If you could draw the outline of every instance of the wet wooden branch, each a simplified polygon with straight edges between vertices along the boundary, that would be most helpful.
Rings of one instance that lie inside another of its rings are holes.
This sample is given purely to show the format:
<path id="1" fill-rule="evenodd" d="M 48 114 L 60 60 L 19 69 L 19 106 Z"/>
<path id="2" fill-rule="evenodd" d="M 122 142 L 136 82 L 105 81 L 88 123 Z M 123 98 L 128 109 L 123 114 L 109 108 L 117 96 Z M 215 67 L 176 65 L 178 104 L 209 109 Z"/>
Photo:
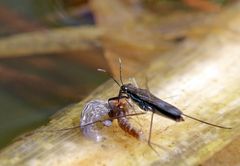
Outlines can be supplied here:
<path id="1" fill-rule="evenodd" d="M 240 80 L 240 49 L 239 45 L 240 39 L 239 35 L 240 17 L 240 6 L 236 5 L 231 10 L 227 11 L 215 19 L 222 20 L 222 24 L 221 28 L 215 28 L 211 32 L 205 39 L 197 43 L 187 42 L 179 47 L 153 61 L 148 68 L 144 68 L 138 75 L 134 76 L 141 87 L 144 87 L 145 78 L 148 77 L 148 85 L 152 93 L 159 97 L 180 108 L 187 114 L 213 123 L 231 127 L 234 129 L 228 130 L 220 129 L 185 118 L 185 122 L 177 123 L 163 117 L 155 116 L 153 127 L 153 142 L 157 143 L 161 148 L 155 147 L 160 155 L 158 156 L 149 147 L 146 142 L 141 142 L 124 133 L 116 124 L 110 128 L 105 128 L 101 131 L 106 135 L 106 139 L 102 142 L 98 143 L 85 139 L 79 130 L 74 130 L 62 132 L 39 132 L 45 130 L 54 130 L 69 127 L 78 124 L 80 113 L 84 105 L 88 100 L 97 99 L 103 99 L 107 100 L 109 97 L 116 96 L 118 92 L 118 88 L 112 81 L 107 82 L 96 90 L 85 100 L 75 105 L 66 108 L 53 117 L 49 124 L 35 131 L 35 133 L 27 136 L 15 142 L 0 152 L 0 165 L 94 165 L 196 165 L 201 164 L 206 165 L 226 163 L 229 165 L 240 165 L 239 153 L 240 149 L 239 145 L 240 131 L 240 123 L 239 119 L 240 113 L 240 88 L 239 84 Z M 145 120 L 141 121 L 142 127 L 147 136 L 150 119 L 148 115 L 143 117 Z M 170 96 L 176 96 L 174 97 L 166 98 Z M 229 156 L 229 148 L 231 153 Z"/>

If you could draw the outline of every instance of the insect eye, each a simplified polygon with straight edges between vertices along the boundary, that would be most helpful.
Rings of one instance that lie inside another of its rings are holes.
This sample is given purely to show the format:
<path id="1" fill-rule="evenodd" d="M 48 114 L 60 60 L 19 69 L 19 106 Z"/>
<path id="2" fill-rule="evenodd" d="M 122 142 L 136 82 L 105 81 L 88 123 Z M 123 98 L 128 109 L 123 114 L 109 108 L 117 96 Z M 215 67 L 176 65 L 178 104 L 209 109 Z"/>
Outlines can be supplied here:
<path id="1" fill-rule="evenodd" d="M 120 88 L 124 91 L 128 90 L 127 89 L 127 87 L 125 86 L 123 86 Z"/>

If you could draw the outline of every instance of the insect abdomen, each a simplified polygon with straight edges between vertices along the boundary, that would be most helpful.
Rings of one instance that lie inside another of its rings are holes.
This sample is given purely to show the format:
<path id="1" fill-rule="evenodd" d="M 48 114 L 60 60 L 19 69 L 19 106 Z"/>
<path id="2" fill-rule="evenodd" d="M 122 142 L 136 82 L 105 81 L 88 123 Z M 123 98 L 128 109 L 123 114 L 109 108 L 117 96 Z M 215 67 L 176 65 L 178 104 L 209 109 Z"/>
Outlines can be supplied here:
<path id="1" fill-rule="evenodd" d="M 128 113 L 129 115 L 130 104 L 129 106 L 129 101 L 126 101 L 125 99 L 122 99 L 118 100 L 111 100 L 109 104 L 112 109 L 109 113 L 109 117 L 119 117 L 117 118 L 116 118 L 118 122 L 119 127 L 124 131 L 130 135 L 138 139 L 138 140 L 142 140 L 144 139 L 144 135 L 143 132 L 135 127 L 130 123 L 128 118 L 127 117 Z"/>
<path id="2" fill-rule="evenodd" d="M 120 117 L 122 118 L 118 118 L 118 123 L 121 129 L 123 130 L 132 136 L 138 139 L 139 140 L 143 140 L 143 132 L 140 130 L 139 130 L 132 126 L 128 119 L 125 117 Z M 122 112 L 118 112 L 120 113 L 119 116 L 123 116 L 125 114 Z"/>

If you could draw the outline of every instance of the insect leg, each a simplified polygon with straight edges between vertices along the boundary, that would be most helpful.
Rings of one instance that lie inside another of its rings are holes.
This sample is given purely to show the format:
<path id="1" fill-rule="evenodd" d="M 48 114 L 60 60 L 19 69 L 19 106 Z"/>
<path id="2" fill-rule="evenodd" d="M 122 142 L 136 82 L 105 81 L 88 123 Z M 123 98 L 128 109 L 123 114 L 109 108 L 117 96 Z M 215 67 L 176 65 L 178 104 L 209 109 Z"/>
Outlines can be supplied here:
<path id="1" fill-rule="evenodd" d="M 145 112 L 139 112 L 141 113 L 136 113 L 130 114 L 119 116 L 111 117 L 103 120 L 99 120 L 94 122 L 83 124 L 85 125 L 78 126 L 78 127 L 82 127 L 81 128 L 86 126 L 94 124 L 99 122 L 103 122 L 107 120 L 112 120 L 124 117 L 142 115 L 147 113 Z M 77 126 L 73 127 L 72 128 L 75 128 L 76 128 Z M 68 129 L 72 129 L 71 128 L 67 128 L 66 130 Z M 65 130 L 65 129 L 62 129 L 64 130 Z"/>
<path id="2" fill-rule="evenodd" d="M 135 116 L 146 114 L 145 112 L 142 112 L 140 113 L 129 114 L 121 116 L 117 116 L 109 118 L 102 120 L 98 120 L 93 122 L 87 123 L 83 125 L 74 126 L 72 127 L 66 128 L 55 130 L 49 130 L 37 131 L 40 132 L 47 132 L 62 131 L 74 129 L 86 127 L 86 126 L 101 122 L 103 122 L 107 120 L 112 120 L 117 119 L 122 117 Z"/>
<path id="3" fill-rule="evenodd" d="M 153 151 L 159 156 L 159 154 L 156 149 L 152 146 L 152 144 L 156 145 L 156 144 L 151 142 L 151 138 L 152 130 L 153 122 L 154 112 L 153 110 L 151 117 L 150 127 L 149 131 L 148 144 Z"/>
<path id="4" fill-rule="evenodd" d="M 118 97 L 120 96 L 109 98 L 108 100 L 108 104 L 111 109 L 115 109 L 113 108 L 112 107 L 110 103 L 110 101 L 114 100 L 118 100 L 118 103 L 120 99 L 125 98 L 128 103 L 130 104 L 131 107 L 131 105 L 127 100 L 129 97 L 127 96 L 120 95 L 122 96 Z"/>
<path id="5" fill-rule="evenodd" d="M 119 99 L 119 100 L 122 99 L 124 98 L 125 100 L 132 109 L 133 111 L 133 113 L 137 113 L 136 110 L 135 110 L 133 105 L 128 101 L 129 97 L 127 96 L 122 96 L 124 95 L 120 96 L 120 99 L 118 97 L 113 97 L 109 99 L 108 100 L 108 104 L 111 110 L 115 109 L 111 107 L 113 106 L 110 104 L 110 101 L 114 100 L 112 101 L 114 101 Z M 139 117 L 137 116 L 138 121 L 139 121 Z"/>

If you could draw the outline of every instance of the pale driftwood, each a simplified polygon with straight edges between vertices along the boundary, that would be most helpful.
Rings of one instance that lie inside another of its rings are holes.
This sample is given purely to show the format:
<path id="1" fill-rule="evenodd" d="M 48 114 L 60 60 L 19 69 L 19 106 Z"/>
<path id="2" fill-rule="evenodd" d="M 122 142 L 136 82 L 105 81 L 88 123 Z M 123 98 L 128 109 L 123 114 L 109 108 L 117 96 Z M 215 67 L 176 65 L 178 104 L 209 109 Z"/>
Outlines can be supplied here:
<path id="1" fill-rule="evenodd" d="M 102 142 L 98 143 L 93 142 L 84 138 L 79 130 L 74 130 L 63 132 L 37 132 L 44 130 L 53 130 L 68 127 L 79 123 L 79 116 L 84 104 L 89 100 L 94 99 L 105 99 L 117 95 L 118 87 L 111 82 L 106 83 L 100 87 L 85 100 L 62 111 L 52 119 L 46 127 L 42 127 L 33 134 L 15 142 L 0 152 L 0 165 L 101 165 L 187 165 L 208 164 L 215 163 L 221 166 L 221 161 L 230 165 L 240 165 L 238 140 L 240 136 L 239 132 L 240 126 L 240 88 L 239 84 L 240 80 L 240 49 L 239 45 L 240 39 L 239 31 L 240 23 L 240 8 L 237 4 L 231 11 L 226 12 L 224 16 L 220 16 L 215 19 L 222 19 L 226 21 L 222 28 L 214 29 L 211 34 L 196 45 L 188 45 L 188 43 L 156 59 L 151 64 L 149 68 L 143 70 L 143 73 L 136 76 L 136 79 L 140 86 L 144 84 L 145 77 L 148 77 L 148 84 L 152 93 L 161 98 L 166 98 L 166 100 L 180 108 L 187 114 L 215 123 L 233 127 L 231 130 L 218 129 L 186 118 L 184 122 L 176 123 L 162 117 L 155 116 L 154 122 L 153 141 L 161 146 L 161 148 L 157 148 L 159 155 L 158 157 L 145 142 L 138 141 L 121 131 L 116 124 L 110 128 L 106 128 L 102 131 L 106 136 L 106 140 Z M 147 133 L 150 119 L 147 115 L 142 122 L 143 130 Z M 230 156 L 227 150 L 233 145 Z M 210 159 L 217 160 L 215 162 Z M 176 96 L 168 98 L 170 96 Z"/>

